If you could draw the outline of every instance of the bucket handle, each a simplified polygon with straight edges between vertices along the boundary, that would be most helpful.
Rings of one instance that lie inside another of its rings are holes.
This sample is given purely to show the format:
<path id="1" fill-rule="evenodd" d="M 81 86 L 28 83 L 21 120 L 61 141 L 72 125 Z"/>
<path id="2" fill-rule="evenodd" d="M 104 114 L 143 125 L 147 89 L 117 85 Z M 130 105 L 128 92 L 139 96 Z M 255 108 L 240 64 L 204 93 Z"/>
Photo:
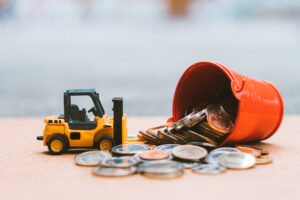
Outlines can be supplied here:
<path id="1" fill-rule="evenodd" d="M 235 82 L 234 80 L 235 84 L 234 88 L 236 92 L 240 92 L 243 88 L 245 84 L 246 79 L 244 78 L 240 81 L 238 81 L 234 76 Z"/>

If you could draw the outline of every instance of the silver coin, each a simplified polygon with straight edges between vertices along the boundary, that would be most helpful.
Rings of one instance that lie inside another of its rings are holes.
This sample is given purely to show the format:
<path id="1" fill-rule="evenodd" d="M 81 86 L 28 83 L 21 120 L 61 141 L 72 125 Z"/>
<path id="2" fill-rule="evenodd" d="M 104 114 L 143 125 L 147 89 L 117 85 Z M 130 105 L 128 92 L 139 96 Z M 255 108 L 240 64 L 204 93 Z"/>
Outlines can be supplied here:
<path id="1" fill-rule="evenodd" d="M 213 144 L 205 142 L 193 141 L 194 142 L 189 142 L 189 144 L 202 147 L 208 149 L 213 149 L 217 148 L 217 146 Z"/>
<path id="2" fill-rule="evenodd" d="M 143 173 L 143 172 L 152 173 L 174 173 L 178 171 L 183 170 L 184 168 L 182 164 L 174 161 L 166 160 L 162 160 L 164 161 L 155 161 L 145 162 L 139 165 L 139 171 Z"/>
<path id="3" fill-rule="evenodd" d="M 256 158 L 256 163 L 254 164 L 259 165 L 269 164 L 273 162 L 273 159 L 269 157 L 263 156 L 264 157 L 260 157 Z"/>
<path id="4" fill-rule="evenodd" d="M 180 162 L 184 167 L 186 169 L 190 169 L 198 166 L 204 163 L 198 162 Z"/>
<path id="5" fill-rule="evenodd" d="M 115 146 L 112 148 L 112 152 L 119 155 L 133 155 L 137 153 L 143 152 L 149 150 L 150 147 L 148 145 L 142 144 L 123 144 Z"/>
<path id="6" fill-rule="evenodd" d="M 172 150 L 172 154 L 175 158 L 183 160 L 192 161 L 198 161 L 203 158 L 207 155 L 207 150 L 201 147 L 192 145 L 179 145 L 181 146 L 174 147 Z"/>
<path id="7" fill-rule="evenodd" d="M 217 157 L 218 157 L 223 154 L 227 153 L 236 152 L 240 152 L 240 150 L 234 148 L 228 147 L 221 147 L 223 148 L 219 148 L 215 149 L 208 154 L 205 159 L 206 162 L 209 163 L 214 164 L 218 164 Z"/>
<path id="8" fill-rule="evenodd" d="M 255 165 L 256 161 L 255 157 L 247 153 L 239 152 L 230 152 L 232 153 L 227 153 L 219 156 L 217 159 L 218 162 L 221 166 L 232 169 L 246 169 L 251 167 Z"/>
<path id="9" fill-rule="evenodd" d="M 179 170 L 179 171 L 168 173 L 159 173 L 143 172 L 141 173 L 142 175 L 153 178 L 174 178 L 182 176 L 184 174 L 184 170 Z"/>
<path id="10" fill-rule="evenodd" d="M 178 144 L 162 144 L 164 145 L 160 145 L 154 148 L 154 150 L 161 150 L 169 152 L 171 152 L 174 147 L 178 146 Z"/>
<path id="11" fill-rule="evenodd" d="M 133 156 L 135 160 L 139 163 L 146 162 L 151 162 L 154 160 L 149 160 L 141 159 L 140 156 L 140 154 L 143 152 L 139 153 L 138 153 Z M 164 160 L 169 160 L 173 159 L 173 157 L 171 153 L 169 151 L 169 157 L 165 159 L 161 159 Z"/>
<path id="12" fill-rule="evenodd" d="M 122 157 L 113 157 L 109 159 L 105 160 L 103 160 L 100 164 L 100 165 L 105 167 L 109 167 L 124 168 L 134 166 L 138 164 L 138 162 L 134 157 L 130 156 L 124 156 Z"/>
<path id="13" fill-rule="evenodd" d="M 171 132 L 175 130 L 179 130 L 185 127 L 189 128 L 193 126 L 205 118 L 206 113 L 206 109 L 205 109 L 201 111 L 194 111 L 188 115 L 179 120 L 169 127 L 167 129 L 168 132 Z"/>
<path id="14" fill-rule="evenodd" d="M 193 168 L 192 167 L 192 171 L 196 173 L 207 174 L 216 174 L 226 171 L 226 168 L 223 167 L 218 165 L 212 164 L 202 164 L 197 166 Z"/>
<path id="15" fill-rule="evenodd" d="M 94 167 L 93 172 L 95 175 L 106 176 L 112 176 L 114 177 L 125 176 L 136 173 L 137 171 L 137 167 L 119 168 L 112 167 L 108 167 L 96 166 L 98 167 Z"/>
<path id="16" fill-rule="evenodd" d="M 86 166 L 94 166 L 98 165 L 101 161 L 108 159 L 110 159 L 112 157 L 110 153 L 109 152 L 101 151 L 89 151 L 80 154 L 76 156 L 75 160 L 76 164 Z"/>

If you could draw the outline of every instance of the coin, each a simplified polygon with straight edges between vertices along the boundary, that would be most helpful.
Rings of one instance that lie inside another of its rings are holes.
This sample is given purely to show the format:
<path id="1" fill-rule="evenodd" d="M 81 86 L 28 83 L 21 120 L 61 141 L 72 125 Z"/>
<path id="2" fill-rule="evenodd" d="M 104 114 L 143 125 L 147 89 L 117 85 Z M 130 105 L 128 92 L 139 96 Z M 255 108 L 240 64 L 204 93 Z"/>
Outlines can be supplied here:
<path id="1" fill-rule="evenodd" d="M 207 121 L 208 123 L 213 129 L 222 133 L 228 133 L 232 130 L 233 126 L 233 124 L 231 120 L 227 117 L 224 115 L 220 113 L 214 112 L 210 112 L 212 113 L 208 113 L 207 117 Z"/>
<path id="2" fill-rule="evenodd" d="M 169 124 L 166 124 L 154 127 L 146 129 L 149 130 L 153 130 L 151 131 L 161 129 L 163 128 L 166 128 L 171 125 L 173 124 L 171 123 L 167 123 Z"/>
<path id="3" fill-rule="evenodd" d="M 256 161 L 255 157 L 247 153 L 239 152 L 230 152 L 232 153 L 227 153 L 223 154 L 218 157 L 217 158 L 218 163 L 222 166 L 227 168 L 234 169 L 246 169 L 254 166 Z"/>
<path id="4" fill-rule="evenodd" d="M 186 130 L 182 132 L 186 137 L 191 136 L 189 137 L 196 138 L 197 138 L 197 140 L 205 141 L 206 142 L 216 146 L 217 144 L 218 143 L 213 140 L 194 131 L 190 130 Z"/>
<path id="5" fill-rule="evenodd" d="M 223 167 L 218 165 L 212 164 L 202 164 L 197 166 L 193 168 L 192 167 L 192 171 L 196 173 L 207 174 L 217 174 L 223 172 L 227 171 L 225 170 L 227 169 Z"/>
<path id="6" fill-rule="evenodd" d="M 122 157 L 113 157 L 109 159 L 105 160 L 103 160 L 100 164 L 100 166 L 109 167 L 125 168 L 137 165 L 138 163 L 138 161 L 131 156 L 124 156 Z"/>
<path id="7" fill-rule="evenodd" d="M 143 153 L 143 152 L 139 153 L 138 153 L 134 155 L 134 159 L 138 161 L 140 163 L 147 162 L 156 161 L 154 160 L 145 160 L 140 158 L 140 154 Z M 167 153 L 169 154 L 167 158 L 161 160 L 171 160 L 173 157 L 171 153 Z"/>
<path id="8" fill-rule="evenodd" d="M 77 165 L 90 166 L 94 166 L 98 165 L 101 161 L 112 158 L 111 157 L 111 154 L 107 152 L 103 151 L 90 151 L 79 154 L 75 157 L 75 161 Z"/>
<path id="9" fill-rule="evenodd" d="M 160 161 L 153 161 L 145 162 L 139 165 L 139 168 L 140 172 L 157 173 L 172 173 L 177 172 L 184 169 L 183 165 L 181 163 L 173 161 L 167 160 L 164 160 Z"/>
<path id="10" fill-rule="evenodd" d="M 112 150 L 113 153 L 119 155 L 133 155 L 140 152 L 145 152 L 143 151 L 149 150 L 149 146 L 144 144 L 122 144 L 113 147 Z"/>
<path id="11" fill-rule="evenodd" d="M 193 126 L 205 118 L 206 110 L 205 108 L 204 110 L 200 111 L 194 111 L 188 115 L 184 117 L 167 128 L 167 129 L 168 132 L 172 132 L 176 130 L 179 130 L 185 127 L 189 127 L 189 128 Z"/>
<path id="12" fill-rule="evenodd" d="M 125 176 L 136 173 L 137 171 L 137 167 L 120 168 L 110 167 L 106 167 L 96 166 L 98 167 L 94 167 L 93 172 L 95 175 L 106 176 L 117 177 L 121 176 Z"/>
<path id="13" fill-rule="evenodd" d="M 273 162 L 273 159 L 269 157 L 263 156 L 264 157 L 260 157 L 256 158 L 256 163 L 254 164 L 259 165 L 269 164 Z"/>
<path id="14" fill-rule="evenodd" d="M 172 150 L 172 154 L 175 158 L 183 160 L 194 161 L 198 161 L 203 158 L 207 155 L 207 150 L 201 147 L 192 145 L 179 145 L 181 146 L 174 147 Z"/>
<path id="15" fill-rule="evenodd" d="M 221 155 L 227 153 L 236 152 L 240 152 L 239 150 L 234 148 L 228 147 L 221 147 L 223 148 L 219 148 L 215 149 L 208 154 L 205 159 L 206 162 L 209 163 L 214 164 L 218 164 L 217 158 Z"/>
<path id="16" fill-rule="evenodd" d="M 154 150 L 160 150 L 164 151 L 171 152 L 174 147 L 178 146 L 178 144 L 162 144 L 164 145 L 160 145 L 154 148 Z"/>
<path id="17" fill-rule="evenodd" d="M 190 142 L 189 144 L 202 147 L 208 150 L 211 150 L 217 148 L 217 146 L 213 144 L 205 142 L 200 142 L 194 141 L 196 142 Z"/>
<path id="18" fill-rule="evenodd" d="M 190 162 L 176 161 L 179 162 L 183 165 L 185 169 L 190 169 L 200 165 L 200 164 L 204 164 L 201 162 Z"/>
<path id="19" fill-rule="evenodd" d="M 162 131 L 158 131 L 158 136 L 172 143 L 179 143 L 177 138 L 174 137 L 169 135 L 166 133 Z"/>
<path id="20" fill-rule="evenodd" d="M 139 157 L 144 160 L 160 160 L 167 159 L 169 157 L 169 153 L 165 151 L 159 150 L 149 150 L 139 154 Z"/>
<path id="21" fill-rule="evenodd" d="M 267 154 L 271 153 L 263 148 L 255 146 L 245 145 L 236 145 L 236 147 L 239 146 L 245 147 L 249 147 L 257 150 L 260 151 L 261 155 L 269 155 Z"/>
<path id="22" fill-rule="evenodd" d="M 155 173 L 145 172 L 141 172 L 142 175 L 152 178 L 174 178 L 182 176 L 184 174 L 184 170 L 179 170 L 179 171 L 168 173 Z"/>
<path id="23" fill-rule="evenodd" d="M 261 152 L 260 151 L 250 147 L 240 146 L 236 146 L 238 147 L 234 147 L 242 152 L 250 154 L 255 157 L 257 157 L 261 156 Z"/>

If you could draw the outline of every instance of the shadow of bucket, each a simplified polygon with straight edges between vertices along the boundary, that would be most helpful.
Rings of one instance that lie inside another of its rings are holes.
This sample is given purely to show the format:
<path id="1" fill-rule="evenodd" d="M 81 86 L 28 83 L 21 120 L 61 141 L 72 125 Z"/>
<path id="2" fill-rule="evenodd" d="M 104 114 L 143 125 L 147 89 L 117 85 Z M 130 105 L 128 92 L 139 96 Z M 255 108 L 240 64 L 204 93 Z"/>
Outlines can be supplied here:
<path id="1" fill-rule="evenodd" d="M 218 63 L 212 62 L 198 62 L 188 68 L 181 77 L 176 88 L 173 101 L 173 117 L 167 121 L 177 121 L 185 116 L 185 112 L 188 108 L 198 106 L 201 110 L 211 104 L 219 104 L 220 98 L 219 99 L 220 88 L 228 88 L 231 94 L 224 98 L 222 104 L 225 104 L 226 109 L 233 118 L 234 126 L 232 131 L 220 145 L 220 146 L 240 143 L 244 143 L 263 140 L 274 134 L 279 127 L 283 117 L 284 109 L 282 97 L 277 89 L 271 84 L 265 81 L 256 80 L 252 78 L 245 76 L 230 70 Z"/>

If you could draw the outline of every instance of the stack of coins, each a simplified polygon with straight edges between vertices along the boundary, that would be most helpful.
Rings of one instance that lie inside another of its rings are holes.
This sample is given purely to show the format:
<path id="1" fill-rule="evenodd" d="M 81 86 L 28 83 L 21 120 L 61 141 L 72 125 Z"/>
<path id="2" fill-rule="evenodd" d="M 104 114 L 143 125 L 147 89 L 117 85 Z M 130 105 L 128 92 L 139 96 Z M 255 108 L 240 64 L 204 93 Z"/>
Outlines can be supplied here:
<path id="1" fill-rule="evenodd" d="M 221 105 L 209 105 L 208 107 L 202 110 L 198 111 L 197 107 L 194 108 L 193 111 L 180 120 L 173 124 L 151 128 L 145 131 L 139 131 L 138 137 L 146 143 L 151 144 L 159 145 L 164 144 L 186 144 L 192 142 L 198 142 L 207 143 L 214 146 L 218 146 L 230 133 L 233 127 L 233 123 L 232 118 L 224 109 Z"/>
<path id="2" fill-rule="evenodd" d="M 101 151 L 91 151 L 82 153 L 76 156 L 75 161 L 77 165 L 84 166 L 94 166 L 92 174 L 100 176 L 117 177 L 137 174 L 153 178 L 174 178 L 182 176 L 184 173 L 185 169 L 191 169 L 192 172 L 199 174 L 217 174 L 225 172 L 228 169 L 247 169 L 259 165 L 272 163 L 272 159 L 268 156 L 269 152 L 261 148 L 242 145 L 234 147 L 229 147 L 215 148 L 212 150 L 213 145 L 203 142 L 192 142 L 186 145 L 174 144 L 165 144 L 157 146 L 153 149 L 150 149 L 150 145 L 142 144 L 125 144 L 116 146 L 112 149 L 112 153 Z"/>

